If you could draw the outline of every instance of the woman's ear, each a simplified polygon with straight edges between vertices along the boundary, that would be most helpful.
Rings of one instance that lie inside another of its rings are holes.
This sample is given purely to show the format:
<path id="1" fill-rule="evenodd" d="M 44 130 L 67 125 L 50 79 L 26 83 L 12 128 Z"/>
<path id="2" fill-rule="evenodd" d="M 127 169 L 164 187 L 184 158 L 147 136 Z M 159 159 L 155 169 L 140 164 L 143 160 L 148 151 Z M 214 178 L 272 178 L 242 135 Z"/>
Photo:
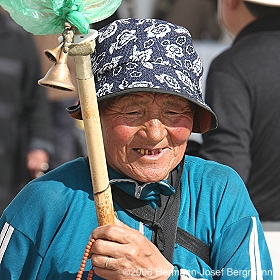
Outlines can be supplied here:
<path id="1" fill-rule="evenodd" d="M 232 10 L 236 9 L 239 5 L 240 3 L 241 5 L 242 0 L 222 0 L 224 1 L 227 8 L 231 10 Z"/>

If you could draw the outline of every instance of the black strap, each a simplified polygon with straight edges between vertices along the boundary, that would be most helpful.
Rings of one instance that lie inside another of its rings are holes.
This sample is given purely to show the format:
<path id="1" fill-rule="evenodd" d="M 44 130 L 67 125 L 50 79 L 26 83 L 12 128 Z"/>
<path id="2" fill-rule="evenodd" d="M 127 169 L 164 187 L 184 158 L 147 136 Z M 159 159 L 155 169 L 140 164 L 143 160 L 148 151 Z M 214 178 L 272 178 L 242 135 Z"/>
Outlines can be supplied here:
<path id="1" fill-rule="evenodd" d="M 145 224 L 150 225 L 153 230 L 153 242 L 167 259 L 172 263 L 175 242 L 196 255 L 203 260 L 206 264 L 210 266 L 210 250 L 209 246 L 191 234 L 181 228 L 177 227 L 177 223 L 180 204 L 180 182 L 183 166 L 181 166 L 180 170 L 176 169 L 172 171 L 168 179 L 170 184 L 175 188 L 176 192 L 174 195 L 169 196 L 160 195 L 158 206 L 156 210 L 151 207 L 144 201 L 135 198 L 113 185 L 111 187 L 113 199 L 114 201 L 129 213 Z M 88 159 L 86 156 L 85 159 L 88 163 Z"/>
<path id="2" fill-rule="evenodd" d="M 210 266 L 210 247 L 202 241 L 193 235 L 177 226 L 177 230 L 176 243 L 180 245 L 196 255 L 200 258 L 209 266 Z"/>
<path id="3" fill-rule="evenodd" d="M 130 196 L 130 195 L 116 187 L 117 186 L 111 185 L 112 190 L 113 200 L 128 212 L 134 216 L 140 221 L 151 226 L 154 231 L 157 231 L 158 238 L 155 239 L 154 242 L 165 257 L 170 261 L 172 261 L 173 254 L 174 250 L 174 244 L 176 243 L 180 245 L 196 255 L 202 259 L 206 264 L 210 266 L 210 248 L 202 241 L 186 231 L 178 227 L 177 226 L 177 231 L 172 231 L 170 225 L 165 233 L 176 233 L 176 239 L 172 237 L 164 236 L 164 232 L 160 224 L 154 222 L 155 210 L 153 209 L 143 201 L 142 201 Z M 161 241 L 164 237 L 164 242 L 165 246 L 161 247 Z M 167 251 L 172 249 L 173 248 L 172 254 Z M 171 245 L 166 248 L 166 243 Z M 174 242 L 171 242 L 170 238 L 174 239 Z"/>
<path id="4" fill-rule="evenodd" d="M 175 169 L 170 173 L 169 180 L 176 190 L 175 194 L 168 196 L 160 195 L 159 198 L 156 210 L 151 207 L 147 203 L 129 195 L 113 185 L 111 186 L 113 199 L 117 203 L 128 212 L 134 216 L 140 221 L 151 226 L 153 233 L 152 241 L 166 258 L 171 262 L 173 258 L 174 251 L 174 247 L 176 240 L 176 233 L 178 216 L 180 204 L 180 182 L 181 174 L 177 174 L 178 172 L 182 172 L 183 168 Z"/>

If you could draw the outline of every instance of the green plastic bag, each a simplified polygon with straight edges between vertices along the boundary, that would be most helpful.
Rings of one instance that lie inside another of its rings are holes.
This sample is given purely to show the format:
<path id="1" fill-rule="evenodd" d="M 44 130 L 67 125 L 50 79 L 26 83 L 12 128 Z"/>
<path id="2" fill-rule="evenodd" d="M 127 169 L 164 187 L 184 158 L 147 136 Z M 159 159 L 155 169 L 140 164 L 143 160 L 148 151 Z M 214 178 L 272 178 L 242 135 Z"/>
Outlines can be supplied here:
<path id="1" fill-rule="evenodd" d="M 121 4 L 121 0 L 0 0 L 0 4 L 5 10 L 9 12 L 14 21 L 20 25 L 26 30 L 36 35 L 46 35 L 50 34 L 55 35 L 63 32 L 64 28 L 64 24 L 66 21 L 75 26 L 82 34 L 87 34 L 89 29 L 89 24 L 100 21 L 112 15 Z"/>

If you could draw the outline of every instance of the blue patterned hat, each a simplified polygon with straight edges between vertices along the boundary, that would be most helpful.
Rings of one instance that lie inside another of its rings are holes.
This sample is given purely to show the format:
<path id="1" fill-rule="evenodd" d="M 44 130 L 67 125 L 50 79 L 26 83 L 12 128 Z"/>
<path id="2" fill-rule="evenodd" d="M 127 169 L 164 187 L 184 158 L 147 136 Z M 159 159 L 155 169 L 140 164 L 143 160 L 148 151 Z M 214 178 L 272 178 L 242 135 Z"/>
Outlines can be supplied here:
<path id="1" fill-rule="evenodd" d="M 99 34 L 96 40 L 96 46 L 95 51 L 92 55 L 92 69 L 94 76 L 98 101 L 117 96 L 141 91 L 165 93 L 179 96 L 193 102 L 196 106 L 196 111 L 194 117 L 194 121 L 193 132 L 203 133 L 217 127 L 217 120 L 216 116 L 209 106 L 205 103 L 202 96 L 201 81 L 203 70 L 201 62 L 192 44 L 192 40 L 189 31 L 185 28 L 162 20 L 152 19 L 138 19 L 130 18 L 115 21 L 99 30 Z M 80 105 L 67 108 L 68 112 L 75 118 L 82 119 Z"/>

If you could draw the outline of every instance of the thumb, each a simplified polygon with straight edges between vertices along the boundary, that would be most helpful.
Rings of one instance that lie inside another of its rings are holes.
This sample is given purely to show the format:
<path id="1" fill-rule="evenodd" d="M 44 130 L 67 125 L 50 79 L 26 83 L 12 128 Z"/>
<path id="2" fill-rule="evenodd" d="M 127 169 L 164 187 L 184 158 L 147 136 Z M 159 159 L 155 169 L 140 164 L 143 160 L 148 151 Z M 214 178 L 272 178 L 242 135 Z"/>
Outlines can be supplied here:
<path id="1" fill-rule="evenodd" d="M 121 221 L 116 217 L 114 219 L 115 225 L 122 226 L 120 227 L 131 228 L 129 227 Z"/>

